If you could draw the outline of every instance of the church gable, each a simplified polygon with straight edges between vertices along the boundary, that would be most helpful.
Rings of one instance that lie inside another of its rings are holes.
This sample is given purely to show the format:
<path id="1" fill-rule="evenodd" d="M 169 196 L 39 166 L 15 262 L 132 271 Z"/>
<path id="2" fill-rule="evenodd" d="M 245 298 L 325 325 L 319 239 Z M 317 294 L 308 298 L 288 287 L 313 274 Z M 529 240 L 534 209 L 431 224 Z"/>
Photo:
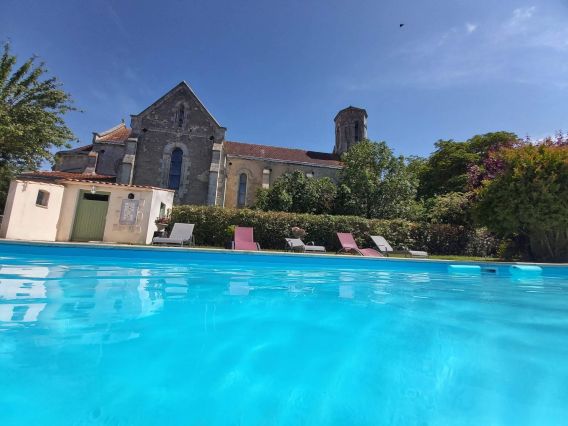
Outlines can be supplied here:
<path id="1" fill-rule="evenodd" d="M 132 127 L 137 132 L 148 126 L 161 128 L 163 130 L 169 130 L 177 132 L 189 132 L 203 130 L 219 130 L 224 129 L 207 109 L 201 101 L 184 80 L 140 113 L 132 116 Z"/>

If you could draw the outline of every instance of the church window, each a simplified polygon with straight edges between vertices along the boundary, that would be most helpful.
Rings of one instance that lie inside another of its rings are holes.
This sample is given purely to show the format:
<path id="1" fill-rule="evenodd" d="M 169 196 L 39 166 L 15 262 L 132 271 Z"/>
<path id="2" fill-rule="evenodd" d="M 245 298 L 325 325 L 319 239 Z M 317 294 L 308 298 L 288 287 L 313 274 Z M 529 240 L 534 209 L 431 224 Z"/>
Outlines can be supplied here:
<path id="1" fill-rule="evenodd" d="M 185 114 L 183 105 L 181 105 L 178 112 L 177 123 L 180 128 L 183 126 L 184 116 Z"/>
<path id="2" fill-rule="evenodd" d="M 176 190 L 180 187 L 183 152 L 180 148 L 176 148 L 171 152 L 170 168 L 169 173 L 168 188 Z"/>
<path id="3" fill-rule="evenodd" d="M 355 121 L 355 136 L 354 141 L 357 142 L 359 141 L 359 122 L 357 121 Z"/>
<path id="4" fill-rule="evenodd" d="M 247 177 L 246 173 L 241 173 L 239 177 L 238 196 L 237 203 L 238 207 L 242 207 L 245 206 L 246 201 L 247 183 Z"/>

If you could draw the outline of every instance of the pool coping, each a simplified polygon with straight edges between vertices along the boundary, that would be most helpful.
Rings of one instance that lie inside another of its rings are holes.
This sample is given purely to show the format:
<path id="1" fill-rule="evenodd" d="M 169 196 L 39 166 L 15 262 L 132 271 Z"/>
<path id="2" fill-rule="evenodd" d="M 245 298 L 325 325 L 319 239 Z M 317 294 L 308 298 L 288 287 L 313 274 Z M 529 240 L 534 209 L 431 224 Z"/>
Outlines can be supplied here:
<path id="1" fill-rule="evenodd" d="M 503 262 L 437 259 L 408 257 L 404 258 L 386 257 L 370 257 L 358 256 L 347 254 L 339 254 L 331 252 L 325 253 L 311 253 L 267 251 L 232 250 L 221 248 L 177 247 L 128 244 L 121 244 L 105 242 L 96 243 L 88 242 L 61 242 L 43 241 L 0 239 L 0 245 L 31 245 L 51 247 L 69 247 L 93 249 L 101 248 L 117 250 L 141 250 L 167 252 L 168 251 L 187 253 L 193 252 L 218 254 L 220 253 L 238 256 L 239 255 L 274 256 L 291 257 L 299 257 L 312 258 L 316 257 L 323 258 L 336 258 L 360 261 L 420 262 L 448 264 L 465 264 L 482 265 L 486 266 L 493 265 L 509 266 L 514 265 L 534 265 L 550 267 L 568 267 L 568 263 L 549 263 L 527 262 Z"/>

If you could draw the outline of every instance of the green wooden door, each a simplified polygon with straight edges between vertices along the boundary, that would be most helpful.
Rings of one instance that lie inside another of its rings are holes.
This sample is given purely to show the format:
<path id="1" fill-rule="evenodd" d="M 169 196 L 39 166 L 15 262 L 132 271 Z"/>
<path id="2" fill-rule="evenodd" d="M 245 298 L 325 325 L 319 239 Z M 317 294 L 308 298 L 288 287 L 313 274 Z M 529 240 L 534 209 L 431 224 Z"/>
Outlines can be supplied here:
<path id="1" fill-rule="evenodd" d="M 103 241 L 104 231 L 108 206 L 109 193 L 99 193 L 93 194 L 82 190 L 79 195 L 79 199 L 76 211 L 72 237 L 72 241 Z"/>

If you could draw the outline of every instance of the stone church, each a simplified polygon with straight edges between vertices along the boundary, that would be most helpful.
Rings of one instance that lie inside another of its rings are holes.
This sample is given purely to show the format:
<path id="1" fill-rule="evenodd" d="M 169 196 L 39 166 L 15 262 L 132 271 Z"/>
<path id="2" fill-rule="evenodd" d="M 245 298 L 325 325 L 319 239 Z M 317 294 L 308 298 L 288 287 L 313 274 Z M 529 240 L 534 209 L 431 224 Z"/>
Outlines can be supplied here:
<path id="1" fill-rule="evenodd" d="M 216 205 L 230 207 L 246 207 L 254 204 L 256 191 L 260 188 L 269 188 L 274 181 L 284 173 L 299 170 L 311 177 L 329 177 L 335 181 L 342 166 L 339 156 L 355 143 L 367 137 L 367 114 L 364 109 L 351 107 L 341 110 L 335 117 L 335 145 L 333 153 L 326 153 L 230 141 L 225 140 L 226 128 L 221 125 L 206 108 L 186 82 L 181 82 L 171 90 L 140 113 L 131 116 L 131 128 L 122 123 L 106 131 L 94 133 L 91 145 L 56 153 L 55 171 L 88 175 L 90 179 L 112 179 L 118 183 L 151 186 L 175 190 L 174 203 L 182 204 Z"/>

